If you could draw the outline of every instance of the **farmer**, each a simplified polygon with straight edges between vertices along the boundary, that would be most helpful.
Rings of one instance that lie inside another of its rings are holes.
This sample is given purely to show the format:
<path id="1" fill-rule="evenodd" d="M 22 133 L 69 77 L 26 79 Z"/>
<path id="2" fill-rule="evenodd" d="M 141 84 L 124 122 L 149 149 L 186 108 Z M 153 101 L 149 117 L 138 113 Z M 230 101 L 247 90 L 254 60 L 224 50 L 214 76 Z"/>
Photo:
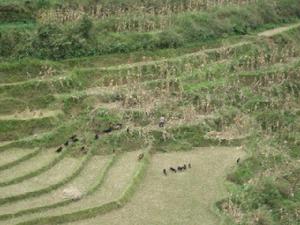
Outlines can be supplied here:
<path id="1" fill-rule="evenodd" d="M 159 127 L 164 127 L 165 123 L 165 118 L 166 117 L 162 116 L 161 115 L 159 123 Z"/>

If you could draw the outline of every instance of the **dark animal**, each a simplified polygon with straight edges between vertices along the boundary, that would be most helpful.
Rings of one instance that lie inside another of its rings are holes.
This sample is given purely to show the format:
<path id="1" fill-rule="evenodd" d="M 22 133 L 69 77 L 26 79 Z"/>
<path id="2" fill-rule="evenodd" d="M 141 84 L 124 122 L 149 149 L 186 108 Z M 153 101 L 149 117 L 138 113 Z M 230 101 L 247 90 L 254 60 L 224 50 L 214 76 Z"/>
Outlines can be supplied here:
<path id="1" fill-rule="evenodd" d="M 66 146 L 70 145 L 69 144 L 69 141 L 67 141 L 63 144 Z"/>
<path id="2" fill-rule="evenodd" d="M 81 147 L 80 151 L 84 151 L 85 150 L 85 146 Z"/>
<path id="3" fill-rule="evenodd" d="M 184 164 L 183 168 L 182 166 L 183 170 L 184 170 L 188 169 L 187 168 L 186 164 Z"/>
<path id="4" fill-rule="evenodd" d="M 188 168 L 191 168 L 191 163 L 189 163 L 188 166 Z"/>
<path id="5" fill-rule="evenodd" d="M 69 138 L 73 140 L 77 138 L 77 135 L 74 135 Z"/>
<path id="6" fill-rule="evenodd" d="M 130 129 L 128 127 L 126 131 L 128 132 L 126 133 L 130 133 Z"/>
<path id="7" fill-rule="evenodd" d="M 140 153 L 142 154 L 139 154 L 138 159 L 139 160 L 143 159 L 144 155 L 144 153 Z"/>
<path id="8" fill-rule="evenodd" d="M 237 162 L 238 165 L 240 162 L 240 158 L 238 158 L 236 162 Z"/>
<path id="9" fill-rule="evenodd" d="M 72 139 L 74 143 L 78 142 L 80 140 L 77 138 L 73 139 Z"/>
<path id="10" fill-rule="evenodd" d="M 99 139 L 99 135 L 97 134 L 95 134 L 95 140 L 98 140 Z"/>
<path id="11" fill-rule="evenodd" d="M 108 127 L 110 128 L 104 130 L 103 132 L 105 133 L 109 133 L 113 131 L 112 127 Z"/>
<path id="12" fill-rule="evenodd" d="M 170 168 L 171 171 L 176 173 L 177 172 L 175 168 L 171 167 Z"/>
<path id="13" fill-rule="evenodd" d="M 63 147 L 61 146 L 55 151 L 58 153 L 60 153 L 63 149 Z"/>
<path id="14" fill-rule="evenodd" d="M 166 169 L 163 169 L 163 172 L 165 176 L 167 176 L 167 172 Z"/>
<path id="15" fill-rule="evenodd" d="M 178 171 L 182 171 L 183 169 L 183 167 L 178 166 L 177 169 Z"/>

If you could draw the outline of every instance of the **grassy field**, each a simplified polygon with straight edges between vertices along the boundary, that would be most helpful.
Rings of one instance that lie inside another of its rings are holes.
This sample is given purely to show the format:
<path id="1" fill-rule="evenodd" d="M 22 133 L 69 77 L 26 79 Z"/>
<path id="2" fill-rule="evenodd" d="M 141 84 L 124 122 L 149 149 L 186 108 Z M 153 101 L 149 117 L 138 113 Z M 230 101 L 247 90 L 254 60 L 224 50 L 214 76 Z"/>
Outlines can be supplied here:
<path id="1" fill-rule="evenodd" d="M 215 214 L 212 208 L 213 204 L 219 199 L 223 198 L 228 195 L 224 185 L 226 173 L 234 169 L 236 159 L 246 155 L 243 151 L 235 148 L 217 147 L 211 147 L 207 148 L 198 148 L 188 152 L 159 153 L 153 156 L 150 167 L 146 174 L 145 178 L 136 194 L 127 205 L 123 208 L 89 220 L 85 220 L 78 222 L 73 222 L 69 224 L 82 225 L 98 224 L 113 225 L 124 224 L 129 225 L 148 224 L 167 225 L 172 224 L 177 225 L 184 224 L 191 225 L 195 224 L 204 225 L 211 225 L 220 224 L 219 218 Z M 172 166 L 183 165 L 191 162 L 192 168 L 184 172 L 173 173 L 168 170 L 168 176 L 164 176 L 163 169 Z"/>
<path id="2" fill-rule="evenodd" d="M 138 0 L 98 1 L 60 1 L 52 0 L 14 1 L 0 0 L 0 225 L 56 225 L 60 224 L 89 225 L 93 224 L 128 225 L 298 225 L 300 221 L 300 148 L 300 116 L 299 112 L 300 80 L 300 4 L 298 0 L 230 1 L 171 0 L 164 2 L 153 0 L 147 2 Z M 189 163 L 192 167 L 180 172 L 178 167 Z M 169 167 L 174 167 L 178 172 L 172 172 Z M 163 128 L 158 125 L 164 119 Z"/>
<path id="3" fill-rule="evenodd" d="M 13 214 L 19 212 L 26 211 L 26 209 L 31 209 L 33 208 L 37 210 L 46 210 L 46 208 L 51 206 L 55 207 L 59 204 L 64 204 L 62 203 L 69 204 L 73 202 L 70 202 L 72 196 L 64 195 L 64 191 L 74 189 L 80 191 L 80 196 L 84 196 L 93 191 L 93 188 L 97 186 L 99 181 L 98 180 L 101 176 L 104 171 L 105 171 L 106 165 L 109 160 L 106 156 L 94 156 L 90 161 L 86 167 L 81 171 L 80 175 L 73 180 L 61 187 L 48 193 L 43 195 L 38 198 L 26 199 L 12 204 L 1 206 L 1 213 L 5 215 L 6 213 Z M 27 207 L 30 206 L 30 208 Z"/>

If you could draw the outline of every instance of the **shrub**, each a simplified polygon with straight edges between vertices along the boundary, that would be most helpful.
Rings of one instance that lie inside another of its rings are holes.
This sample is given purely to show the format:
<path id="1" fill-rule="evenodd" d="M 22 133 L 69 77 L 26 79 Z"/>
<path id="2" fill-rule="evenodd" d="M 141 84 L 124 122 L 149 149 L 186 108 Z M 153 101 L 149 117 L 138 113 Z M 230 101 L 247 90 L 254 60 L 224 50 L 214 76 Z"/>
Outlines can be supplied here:
<path id="1" fill-rule="evenodd" d="M 1 23 L 14 22 L 25 22 L 34 21 L 35 19 L 33 14 L 29 10 L 25 8 L 20 5 L 10 4 L 6 5 L 0 5 L 0 21 Z"/>

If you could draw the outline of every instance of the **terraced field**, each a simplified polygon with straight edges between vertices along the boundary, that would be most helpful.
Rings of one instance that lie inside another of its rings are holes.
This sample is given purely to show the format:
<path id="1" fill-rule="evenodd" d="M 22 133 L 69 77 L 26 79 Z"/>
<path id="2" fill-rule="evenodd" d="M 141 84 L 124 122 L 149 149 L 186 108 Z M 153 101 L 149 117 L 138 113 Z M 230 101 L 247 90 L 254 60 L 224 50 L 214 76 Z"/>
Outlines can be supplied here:
<path id="1" fill-rule="evenodd" d="M 270 137 L 270 132 L 279 129 L 288 130 L 287 123 L 297 130 L 300 80 L 300 34 L 299 23 L 294 23 L 233 38 L 224 37 L 223 41 L 207 46 L 202 43 L 188 47 L 140 52 L 124 53 L 118 59 L 112 60 L 116 55 L 90 57 L 57 61 L 20 59 L 19 64 L 10 61 L 0 62 L 0 149 L 0 225 L 32 225 L 63 224 L 86 225 L 92 224 L 123 225 L 181 225 L 256 224 L 272 224 L 268 223 L 246 223 L 249 218 L 243 215 L 245 209 L 241 206 L 234 208 L 234 204 L 240 203 L 238 198 L 231 199 L 229 192 L 240 190 L 258 182 L 247 169 L 255 167 L 262 168 L 264 164 L 251 161 L 254 153 L 249 150 L 258 136 Z M 258 155 L 262 158 L 272 155 L 273 160 L 285 162 L 292 171 L 298 169 L 298 163 L 289 158 L 279 158 L 273 150 Z M 215 1 L 200 10 L 206 10 L 227 2 L 234 5 L 234 1 Z M 294 181 L 293 196 L 289 194 L 289 199 L 299 198 L 298 183 Z M 44 20 L 46 13 L 50 20 L 56 20 L 47 14 L 58 12 L 41 10 L 39 19 Z M 268 117 L 263 109 L 273 108 L 275 113 Z M 166 121 L 163 127 L 157 126 L 163 115 Z M 177 5 L 167 11 L 177 14 Z M 186 5 L 181 5 L 187 12 L 194 11 Z M 281 114 L 279 108 L 292 110 Z M 157 16 L 171 16 L 160 11 Z M 262 178 L 267 169 L 258 172 Z M 295 201 L 295 213 L 300 203 Z M 237 186 L 229 184 L 228 180 L 235 182 Z M 242 6 L 247 1 L 237 1 Z M 108 15 L 107 20 L 117 15 Z M 295 144 L 299 140 L 293 136 Z M 294 220 L 286 225 L 293 225 Z M 294 154 L 299 156 L 296 149 Z"/>

